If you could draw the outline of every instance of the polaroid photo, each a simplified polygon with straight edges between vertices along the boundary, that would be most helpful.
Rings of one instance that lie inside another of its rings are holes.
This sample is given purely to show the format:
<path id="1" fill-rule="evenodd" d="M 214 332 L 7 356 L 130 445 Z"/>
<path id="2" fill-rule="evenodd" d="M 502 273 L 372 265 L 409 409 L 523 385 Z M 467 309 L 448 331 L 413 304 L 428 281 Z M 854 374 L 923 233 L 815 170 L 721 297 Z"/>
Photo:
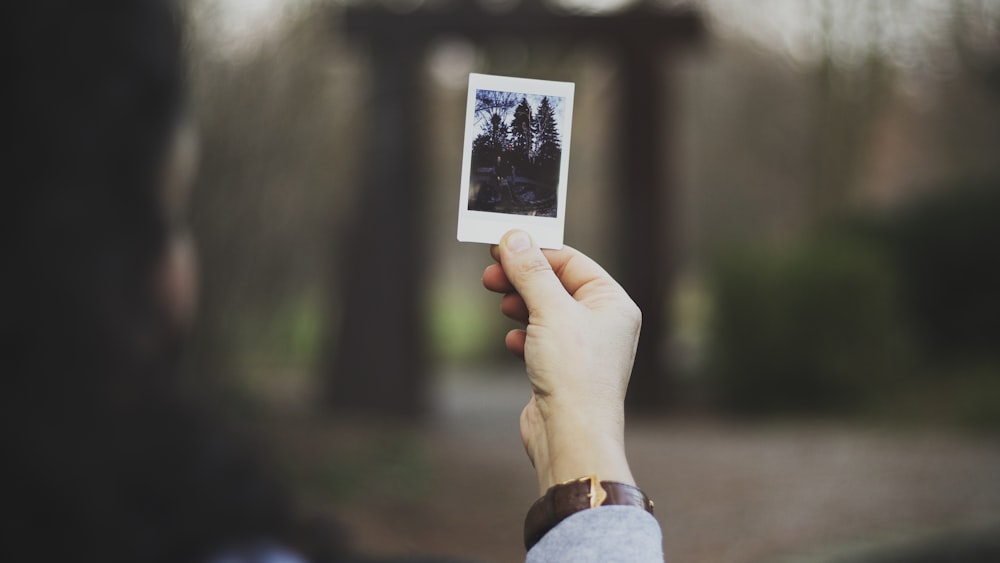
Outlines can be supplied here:
<path id="1" fill-rule="evenodd" d="M 518 228 L 529 232 L 539 246 L 546 248 L 562 248 L 563 242 L 574 87 L 573 83 L 477 74 L 470 74 L 467 107 L 457 234 L 458 241 L 496 244 L 508 230 Z"/>

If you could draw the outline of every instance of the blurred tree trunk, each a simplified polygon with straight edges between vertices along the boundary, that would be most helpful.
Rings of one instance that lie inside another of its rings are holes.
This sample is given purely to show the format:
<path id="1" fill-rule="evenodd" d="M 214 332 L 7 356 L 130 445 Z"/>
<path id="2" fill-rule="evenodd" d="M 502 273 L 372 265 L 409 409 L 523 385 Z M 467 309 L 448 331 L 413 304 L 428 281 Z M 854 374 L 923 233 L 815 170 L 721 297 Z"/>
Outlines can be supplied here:
<path id="1" fill-rule="evenodd" d="M 669 89 L 661 68 L 663 51 L 653 45 L 649 39 L 622 38 L 618 62 L 622 77 L 619 116 L 619 169 L 624 197 L 620 198 L 618 221 L 622 252 L 619 280 L 643 312 L 642 331 L 626 404 L 632 409 L 649 410 L 669 405 L 674 397 L 673 378 L 664 362 L 663 346 L 670 340 L 667 305 L 672 290 L 674 263 L 672 248 L 675 238 L 673 218 L 664 213 L 673 191 L 669 178 L 669 145 L 666 133 L 661 129 L 668 113 Z"/>
<path id="2" fill-rule="evenodd" d="M 326 379 L 325 402 L 335 409 L 416 417 L 426 411 L 427 371 L 423 324 L 422 291 L 426 271 L 421 240 L 422 200 L 427 192 L 423 183 L 422 157 L 419 116 L 424 114 L 419 93 L 422 48 L 399 36 L 372 40 L 373 94 L 368 111 L 367 149 L 363 167 L 364 181 L 352 232 L 347 238 L 343 264 L 339 265 L 344 290 L 340 298 L 343 314 Z"/>

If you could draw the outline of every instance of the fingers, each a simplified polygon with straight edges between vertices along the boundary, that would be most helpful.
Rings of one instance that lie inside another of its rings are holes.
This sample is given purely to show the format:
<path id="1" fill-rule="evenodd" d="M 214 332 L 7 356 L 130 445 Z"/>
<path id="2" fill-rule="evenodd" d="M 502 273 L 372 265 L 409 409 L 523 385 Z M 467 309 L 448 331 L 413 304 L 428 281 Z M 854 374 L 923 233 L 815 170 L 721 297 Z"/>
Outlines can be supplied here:
<path id="1" fill-rule="evenodd" d="M 524 301 L 528 309 L 546 306 L 568 299 L 567 290 L 556 276 L 555 272 L 547 257 L 525 231 L 513 230 L 504 235 L 498 248 L 498 252 L 502 268 L 507 280 L 514 288 Z M 561 263 L 569 262 L 567 258 L 562 258 Z M 559 255 L 560 251 L 553 254 Z"/>
<path id="2" fill-rule="evenodd" d="M 510 293 L 515 291 L 514 287 L 508 279 L 502 268 L 499 264 L 492 264 L 485 269 L 483 275 L 482 280 L 484 287 L 491 291 L 499 293 Z"/>
<path id="3" fill-rule="evenodd" d="M 558 250 L 539 250 L 527 234 L 520 231 L 512 231 L 507 233 L 498 246 L 491 247 L 491 253 L 495 259 L 499 259 L 504 275 L 505 281 L 501 280 L 497 290 L 506 293 L 512 291 L 507 285 L 517 288 L 518 282 L 530 278 L 541 279 L 547 276 L 536 277 L 541 271 L 552 270 L 565 291 L 574 296 L 583 288 L 598 291 L 608 290 L 625 293 L 619 284 L 595 261 L 571 247 L 565 246 Z M 525 236 L 529 242 L 524 254 L 517 252 L 512 242 L 514 238 L 520 240 Z M 547 282 L 538 288 L 558 293 L 557 288 Z M 536 303 L 532 297 L 528 297 L 528 304 Z"/>
<path id="4" fill-rule="evenodd" d="M 543 254 L 548 261 L 552 270 L 556 273 L 567 292 L 574 294 L 583 286 L 598 280 L 612 282 L 608 273 L 595 262 L 583 254 L 568 246 L 564 246 L 561 250 L 542 250 Z M 490 248 L 491 256 L 499 263 L 488 266 L 484 271 L 482 279 L 484 286 L 491 291 L 499 293 L 510 293 L 516 291 L 500 263 L 500 246 L 494 244 Z"/>
<path id="5" fill-rule="evenodd" d="M 513 286 L 506 277 L 501 267 L 498 264 L 487 267 L 483 275 L 483 285 L 488 289 L 495 292 L 504 294 L 501 303 L 501 312 L 508 317 L 523 324 L 528 324 L 528 309 L 522 298 L 516 293 Z"/>
<path id="6" fill-rule="evenodd" d="M 501 301 L 501 312 L 507 317 L 524 325 L 527 325 L 529 321 L 529 313 L 528 308 L 523 299 L 517 293 L 509 293 L 504 295 Z"/>
<path id="7" fill-rule="evenodd" d="M 526 339 L 526 331 L 521 329 L 515 329 L 508 332 L 505 339 L 505 344 L 508 350 L 515 355 L 523 359 Z"/>
<path id="8" fill-rule="evenodd" d="M 530 322 L 541 322 L 553 312 L 557 317 L 570 309 L 567 305 L 578 306 L 577 301 L 615 303 L 619 296 L 627 297 L 621 287 L 594 261 L 570 247 L 542 251 L 524 231 L 514 230 L 507 233 L 499 244 L 491 247 L 491 255 L 500 262 L 489 266 L 484 271 L 482 281 L 486 289 L 503 294 L 501 310 L 504 315 L 524 325 Z M 509 332 L 506 338 L 507 349 L 523 358 L 526 334 L 522 329 Z M 605 301 L 599 296 L 611 296 L 613 301 Z"/>
<path id="9" fill-rule="evenodd" d="M 570 295 L 575 295 L 581 288 L 596 285 L 620 288 L 610 275 L 598 264 L 587 256 L 568 246 L 564 246 L 561 250 L 547 250 L 543 251 L 553 270 L 557 275 L 566 290 Z"/>

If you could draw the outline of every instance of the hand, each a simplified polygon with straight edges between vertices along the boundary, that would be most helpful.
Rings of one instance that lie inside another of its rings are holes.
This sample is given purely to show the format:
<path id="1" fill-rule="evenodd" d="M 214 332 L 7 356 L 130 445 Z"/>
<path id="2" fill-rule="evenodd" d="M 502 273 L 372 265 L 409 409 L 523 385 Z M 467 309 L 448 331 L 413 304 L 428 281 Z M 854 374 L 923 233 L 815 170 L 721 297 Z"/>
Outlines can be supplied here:
<path id="1" fill-rule="evenodd" d="M 524 359 L 533 394 L 521 415 L 521 434 L 527 453 L 537 471 L 541 493 L 554 485 L 590 474 L 602 479 L 634 484 L 624 451 L 624 401 L 641 325 L 641 312 L 625 292 L 596 262 L 572 248 L 541 251 L 524 231 L 510 231 L 490 253 L 499 263 L 487 267 L 482 278 L 485 288 L 503 294 L 501 312 L 527 327 L 507 333 L 506 348 Z"/>

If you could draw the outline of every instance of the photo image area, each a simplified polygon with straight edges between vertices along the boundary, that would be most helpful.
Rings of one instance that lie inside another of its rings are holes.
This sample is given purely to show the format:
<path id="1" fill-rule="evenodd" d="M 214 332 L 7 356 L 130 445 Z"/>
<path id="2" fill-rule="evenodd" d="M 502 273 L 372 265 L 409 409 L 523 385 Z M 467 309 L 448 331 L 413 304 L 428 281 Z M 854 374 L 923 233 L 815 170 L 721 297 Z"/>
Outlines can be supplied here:
<path id="1" fill-rule="evenodd" d="M 574 83 L 471 73 L 469 79 L 458 212 L 457 236 L 459 241 L 497 244 L 505 233 L 513 229 L 526 230 L 542 248 L 561 248 L 563 243 L 574 93 Z"/>
<path id="2" fill-rule="evenodd" d="M 561 96 L 477 88 L 475 92 L 473 123 L 473 137 L 471 143 L 471 160 L 467 206 L 467 210 L 541 217 L 557 217 L 559 208 L 559 190 L 564 145 L 561 133 L 566 115 L 566 98 Z"/>

